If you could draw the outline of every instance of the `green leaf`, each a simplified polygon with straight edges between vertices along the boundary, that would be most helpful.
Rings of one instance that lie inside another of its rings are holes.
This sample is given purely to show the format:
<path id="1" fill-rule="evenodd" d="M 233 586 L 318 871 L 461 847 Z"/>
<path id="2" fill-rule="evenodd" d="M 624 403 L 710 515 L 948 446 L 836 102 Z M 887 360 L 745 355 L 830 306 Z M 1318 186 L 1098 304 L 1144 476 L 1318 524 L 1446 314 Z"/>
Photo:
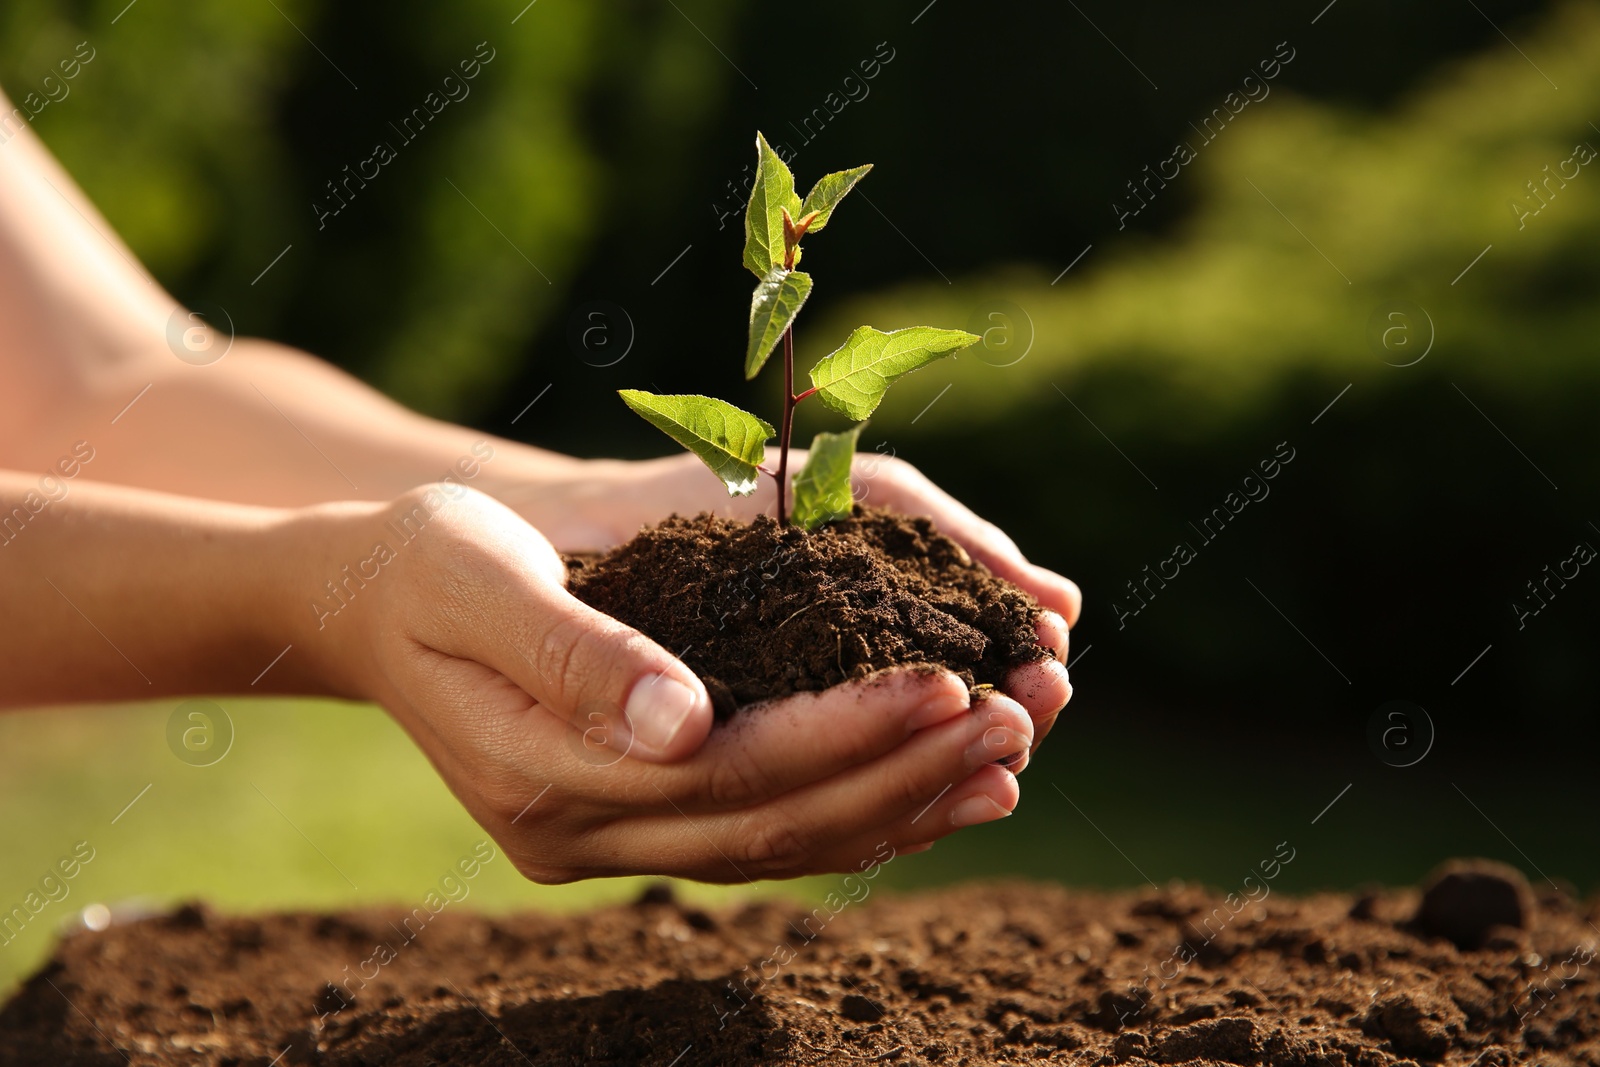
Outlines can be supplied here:
<path id="1" fill-rule="evenodd" d="M 756 489 L 759 464 L 763 461 L 765 442 L 776 434 L 774 428 L 763 420 L 721 400 L 697 395 L 657 395 L 637 390 L 620 390 L 619 394 L 631 409 L 700 458 L 725 484 L 731 495 L 748 495 Z"/>
<path id="2" fill-rule="evenodd" d="M 812 441 L 806 466 L 793 478 L 793 523 L 807 530 L 811 530 L 826 522 L 850 516 L 853 504 L 851 475 L 853 458 L 862 425 L 841 433 L 818 433 Z"/>
<path id="3" fill-rule="evenodd" d="M 744 265 L 760 278 L 764 278 L 771 268 L 783 265 L 785 248 L 782 212 L 786 208 L 793 217 L 801 215 L 799 197 L 794 193 L 792 172 L 758 131 L 756 142 L 758 154 L 757 174 L 748 200 L 745 223 Z"/>
<path id="4" fill-rule="evenodd" d="M 843 346 L 820 361 L 810 372 L 810 379 L 826 405 L 858 422 L 869 417 L 881 401 L 889 385 L 904 375 L 978 342 L 980 338 L 965 331 L 915 327 L 885 333 L 864 325 L 853 332 Z"/>
<path id="5" fill-rule="evenodd" d="M 798 271 L 790 271 L 778 266 L 770 269 L 754 291 L 750 310 L 749 337 L 745 363 L 746 378 L 751 380 L 757 375 L 785 330 L 789 327 L 810 294 L 812 281 L 809 275 Z"/>
<path id="6" fill-rule="evenodd" d="M 790 212 L 797 218 L 815 211 L 817 215 L 806 231 L 812 233 L 822 230 L 828 222 L 832 212 L 840 201 L 872 168 L 871 163 L 863 166 L 826 175 L 817 182 L 805 198 L 799 213 Z"/>

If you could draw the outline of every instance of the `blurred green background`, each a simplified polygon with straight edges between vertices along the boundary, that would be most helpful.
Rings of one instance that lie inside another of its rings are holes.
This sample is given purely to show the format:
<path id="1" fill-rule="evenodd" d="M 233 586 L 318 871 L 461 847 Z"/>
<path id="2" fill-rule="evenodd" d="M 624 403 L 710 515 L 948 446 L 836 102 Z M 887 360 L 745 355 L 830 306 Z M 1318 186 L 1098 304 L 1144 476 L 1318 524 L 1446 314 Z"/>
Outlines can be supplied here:
<path id="1" fill-rule="evenodd" d="M 784 10 L 723 0 L 407 3 L 13 0 L 0 10 L 0 80 L 14 100 L 45 99 L 32 124 L 164 284 L 192 306 L 225 307 L 240 331 L 303 345 L 422 410 L 576 454 L 655 454 L 662 442 L 614 401 L 618 386 L 706 392 L 770 407 L 778 384 L 735 385 L 750 280 L 738 264 L 740 187 L 756 127 L 790 150 L 802 187 L 822 172 L 870 161 L 878 168 L 806 258 L 819 284 L 797 338 L 804 367 L 858 325 L 939 324 L 985 331 L 986 346 L 906 380 L 875 416 L 863 446 L 909 458 L 1087 591 L 1074 651 L 1075 703 L 1031 769 L 1017 816 L 892 863 L 885 880 L 902 889 L 994 873 L 1112 886 L 1185 878 L 1230 888 L 1284 839 L 1297 850 L 1280 888 L 1412 882 L 1447 855 L 1487 854 L 1588 891 L 1600 882 L 1590 818 L 1599 579 L 1581 571 L 1520 627 L 1512 603 L 1583 540 L 1600 546 L 1594 415 L 1600 396 L 1600 180 L 1577 147 L 1600 145 L 1600 10 L 1594 3 L 1236 3 L 1223 12 L 1178 3 L 820 2 Z M 94 900 L 137 909 L 200 896 L 232 910 L 419 900 L 481 835 L 381 711 L 312 702 L 223 701 L 236 735 L 223 760 L 200 768 L 176 760 L 165 737 L 175 703 L 0 717 L 0 903 L 16 902 L 79 839 L 97 850 L 70 892 L 0 952 L 0 985 L 15 981 L 47 953 L 54 927 Z M 483 42 L 493 56 L 476 79 L 335 216 L 312 206 Z M 636 882 L 532 887 L 501 861 L 473 884 L 473 905 L 570 907 L 632 895 Z M 1197 528 L 1282 441 L 1296 457 L 1211 543 Z M 1168 584 L 1129 589 L 1185 540 L 1199 552 Z M 1395 699 L 1428 710 L 1387 746 L 1375 743 Z M 603 300 L 616 348 L 576 340 Z M 64 83 L 57 68 L 83 41 L 94 57 Z M 1195 155 L 1170 178 L 1178 141 Z M 1259 63 L 1292 56 L 1263 84 Z M 818 894 L 826 878 L 781 890 Z"/>

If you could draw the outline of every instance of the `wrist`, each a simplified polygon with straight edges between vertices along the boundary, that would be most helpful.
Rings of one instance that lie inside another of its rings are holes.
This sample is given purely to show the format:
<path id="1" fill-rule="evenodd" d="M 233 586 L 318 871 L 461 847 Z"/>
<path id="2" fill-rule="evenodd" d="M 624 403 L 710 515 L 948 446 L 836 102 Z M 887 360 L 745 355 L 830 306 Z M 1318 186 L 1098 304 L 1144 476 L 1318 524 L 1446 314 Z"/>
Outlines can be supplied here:
<path id="1" fill-rule="evenodd" d="M 360 599 L 373 600 L 372 581 L 362 576 L 380 538 L 378 532 L 391 502 L 343 502 L 314 505 L 294 510 L 272 531 L 279 568 L 269 578 L 268 598 L 273 607 L 266 615 L 275 645 L 273 654 L 289 649 L 257 686 L 272 691 L 360 700 L 376 699 L 370 671 L 372 641 L 368 622 L 375 614 Z"/>

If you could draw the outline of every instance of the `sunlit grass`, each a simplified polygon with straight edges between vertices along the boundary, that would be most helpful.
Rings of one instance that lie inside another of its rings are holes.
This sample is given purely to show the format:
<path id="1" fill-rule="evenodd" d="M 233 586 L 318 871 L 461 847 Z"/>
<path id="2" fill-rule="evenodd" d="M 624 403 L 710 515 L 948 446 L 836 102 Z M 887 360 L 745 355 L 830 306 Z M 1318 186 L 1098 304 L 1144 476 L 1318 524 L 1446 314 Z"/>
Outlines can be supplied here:
<path id="1" fill-rule="evenodd" d="M 0 947 L 0 990 L 8 987 L 35 967 L 50 950 L 55 932 L 93 901 L 119 908 L 160 907 L 195 898 L 233 912 L 291 908 L 324 909 L 388 902 L 417 907 L 454 863 L 485 837 L 399 727 L 375 707 L 285 700 L 222 700 L 237 732 L 231 750 L 212 767 L 182 763 L 167 746 L 167 721 L 178 701 L 133 707 L 29 712 L 0 717 L 0 852 L 7 860 L 0 874 L 0 902 L 9 911 L 82 840 L 95 850 L 60 901 L 48 903 L 13 942 Z M 643 879 L 613 879 L 550 888 L 529 883 L 500 855 L 470 884 L 469 906 L 497 910 L 524 907 L 561 910 L 627 899 L 637 894 Z M 707 901 L 747 896 L 762 889 L 689 886 L 685 891 Z"/>

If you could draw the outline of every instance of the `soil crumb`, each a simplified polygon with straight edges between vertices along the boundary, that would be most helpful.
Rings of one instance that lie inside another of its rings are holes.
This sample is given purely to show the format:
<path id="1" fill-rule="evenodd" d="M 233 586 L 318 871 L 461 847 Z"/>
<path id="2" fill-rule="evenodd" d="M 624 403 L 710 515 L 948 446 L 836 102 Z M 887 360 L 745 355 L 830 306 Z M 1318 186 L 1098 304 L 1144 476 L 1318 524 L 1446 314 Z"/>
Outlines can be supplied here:
<path id="1" fill-rule="evenodd" d="M 807 532 L 763 516 L 750 524 L 706 514 L 691 519 L 674 516 L 600 558 L 570 557 L 571 591 L 580 599 L 644 633 L 681 657 L 706 683 L 723 719 L 739 706 L 805 691 L 818 691 L 890 666 L 933 664 L 947 666 L 971 686 L 1002 683 L 1010 668 L 1052 655 L 1036 642 L 1037 603 L 1026 592 L 995 576 L 925 519 L 857 507 L 853 516 Z"/>
<path id="2" fill-rule="evenodd" d="M 707 912 L 654 890 L 635 903 L 580 915 L 484 917 L 451 908 L 406 941 L 406 912 L 382 910 L 229 919 L 199 907 L 66 937 L 50 963 L 0 1012 L 0 1066 L 204 1064 L 208 1067 L 432 1065 L 802 1065 L 892 1063 L 905 1067 L 1051 1063 L 1103 1067 L 1160 1064 L 1338 1067 L 1571 1065 L 1600 1063 L 1600 1000 L 1593 972 L 1596 909 L 1555 893 L 1542 896 L 1525 929 L 1503 926 L 1478 949 L 1464 950 L 1414 924 L 1417 891 L 1267 897 L 1232 913 L 1224 896 L 1188 886 L 1111 895 L 1016 884 L 977 885 L 901 898 L 854 877 L 827 904 L 813 907 L 771 900 Z"/>

